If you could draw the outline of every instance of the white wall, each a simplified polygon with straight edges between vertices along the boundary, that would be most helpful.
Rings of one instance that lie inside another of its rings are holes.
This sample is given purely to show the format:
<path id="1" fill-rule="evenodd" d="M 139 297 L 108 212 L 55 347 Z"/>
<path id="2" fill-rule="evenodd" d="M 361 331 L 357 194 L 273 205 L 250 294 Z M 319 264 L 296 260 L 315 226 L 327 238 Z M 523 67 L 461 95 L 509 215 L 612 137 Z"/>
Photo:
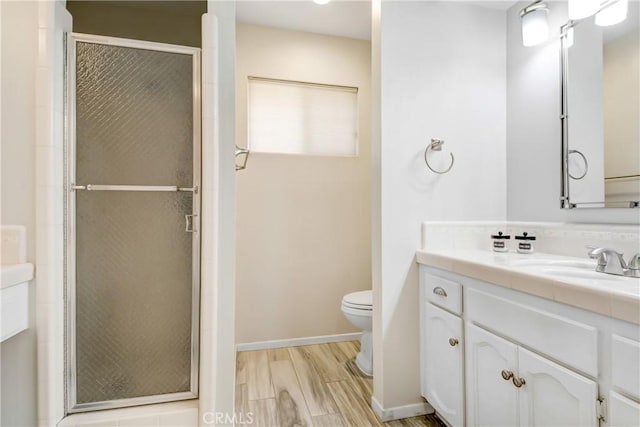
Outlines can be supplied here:
<path id="1" fill-rule="evenodd" d="M 236 87 L 236 133 L 238 146 L 247 147 L 247 84 L 249 76 L 357 87 L 359 131 L 357 156 L 325 156 L 252 153 L 246 170 L 238 172 L 237 237 L 237 342 L 242 343 L 357 332 L 342 314 L 340 308 L 341 298 L 347 293 L 371 288 L 370 233 L 370 43 L 366 41 L 245 24 L 238 24 L 237 29 Z"/>
<path id="2" fill-rule="evenodd" d="M 381 229 L 381 242 L 375 241 L 374 252 L 381 251 L 381 276 L 379 318 L 374 319 L 374 397 L 384 409 L 419 402 L 418 311 L 418 275 L 414 255 L 420 244 L 420 223 L 427 220 L 503 220 L 506 214 L 505 149 L 506 99 L 505 14 L 498 10 L 451 2 L 383 2 L 381 14 L 381 101 L 382 105 L 380 163 L 373 166 L 381 171 L 381 223 L 373 226 Z M 433 159 L 436 167 L 447 163 L 449 150 L 455 154 L 456 161 L 450 173 L 438 176 L 427 170 L 423 160 L 423 152 L 431 137 L 445 139 L 443 151 Z"/>
<path id="3" fill-rule="evenodd" d="M 8 225 L 19 224 L 27 227 L 28 261 L 35 262 L 35 131 L 35 88 L 36 76 L 38 12 L 37 1 L 4 2 L 0 3 L 1 13 L 1 85 L 2 103 L 1 127 L 1 222 Z M 30 322 L 31 328 L 0 344 L 1 384 L 0 425 L 5 426 L 31 426 L 37 424 L 36 364 L 36 344 L 35 323 L 33 317 Z M 31 313 L 35 308 L 34 287 L 32 283 L 31 288 Z"/>
<path id="4" fill-rule="evenodd" d="M 209 412 L 232 414 L 234 406 L 235 362 L 235 310 L 236 178 L 234 165 L 235 143 L 235 2 L 208 0 L 203 27 L 203 76 L 210 77 L 203 83 L 203 143 L 208 146 L 204 159 L 213 160 L 203 166 L 203 214 L 208 216 L 203 224 L 213 225 L 213 239 L 210 232 L 203 233 L 202 249 L 203 267 L 203 278 L 201 298 L 201 351 L 200 388 L 200 424 L 205 425 L 205 414 Z"/>
<path id="5" fill-rule="evenodd" d="M 550 2 L 549 24 L 551 37 L 549 41 L 534 47 L 523 47 L 520 34 L 521 28 L 519 11 L 530 2 L 522 1 L 508 9 L 507 20 L 507 163 L 508 201 L 507 216 L 510 221 L 541 221 L 609 223 L 640 223 L 640 212 L 636 209 L 580 209 L 564 210 L 560 208 L 561 171 L 560 167 L 561 153 L 560 98 L 559 29 L 567 20 L 566 2 Z"/>

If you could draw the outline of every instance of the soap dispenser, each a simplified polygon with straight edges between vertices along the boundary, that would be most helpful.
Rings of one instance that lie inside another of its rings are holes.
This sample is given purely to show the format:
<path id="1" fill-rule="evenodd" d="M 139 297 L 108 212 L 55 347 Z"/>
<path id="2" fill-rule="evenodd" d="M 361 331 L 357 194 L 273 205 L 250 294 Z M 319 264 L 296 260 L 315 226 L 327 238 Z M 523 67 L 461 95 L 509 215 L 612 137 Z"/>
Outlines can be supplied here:
<path id="1" fill-rule="evenodd" d="M 517 253 L 529 254 L 534 252 L 534 243 L 537 237 L 529 235 L 526 231 L 522 233 L 524 234 L 515 236 L 515 240 L 517 240 Z"/>
<path id="2" fill-rule="evenodd" d="M 508 246 L 507 244 L 511 237 L 510 235 L 504 235 L 501 230 L 497 235 L 491 235 L 492 240 L 493 244 L 493 251 L 498 252 L 508 252 Z"/>

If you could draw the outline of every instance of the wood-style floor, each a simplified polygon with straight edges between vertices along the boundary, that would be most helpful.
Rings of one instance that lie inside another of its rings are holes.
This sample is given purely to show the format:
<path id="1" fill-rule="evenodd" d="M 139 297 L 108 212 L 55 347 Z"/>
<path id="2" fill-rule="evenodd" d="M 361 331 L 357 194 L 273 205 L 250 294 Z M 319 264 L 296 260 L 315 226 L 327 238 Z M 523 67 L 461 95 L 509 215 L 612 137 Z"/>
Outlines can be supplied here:
<path id="1" fill-rule="evenodd" d="M 372 379 L 363 375 L 356 367 L 354 359 L 359 350 L 359 342 L 354 341 L 244 352 L 237 353 L 236 390 L 236 412 L 241 420 L 253 420 L 252 426 L 283 427 L 328 427 L 351 426 L 356 427 L 379 426 L 389 426 L 393 427 L 412 426 L 445 427 L 443 423 L 434 415 L 423 416 L 383 423 L 379 422 L 369 405 L 373 386 Z"/>

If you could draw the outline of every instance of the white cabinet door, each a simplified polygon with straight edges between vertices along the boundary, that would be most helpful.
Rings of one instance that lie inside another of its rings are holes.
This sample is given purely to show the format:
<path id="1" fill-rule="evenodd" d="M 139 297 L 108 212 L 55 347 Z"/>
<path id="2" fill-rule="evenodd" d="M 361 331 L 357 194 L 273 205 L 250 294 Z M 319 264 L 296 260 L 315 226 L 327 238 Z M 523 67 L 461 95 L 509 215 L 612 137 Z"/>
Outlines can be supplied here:
<path id="1" fill-rule="evenodd" d="M 640 342 L 614 334 L 612 336 L 611 368 L 612 376 L 612 386 L 634 398 L 640 399 Z"/>
<path id="2" fill-rule="evenodd" d="M 593 381 L 520 347 L 518 351 L 518 376 L 526 382 L 519 389 L 520 417 L 520 426 L 563 426 L 598 427 L 598 422 L 596 410 L 597 390 L 597 384 Z"/>
<path id="3" fill-rule="evenodd" d="M 512 381 L 513 375 L 517 375 L 517 346 L 466 321 L 465 329 L 466 401 L 466 417 L 468 426 L 517 426 L 519 422 L 518 411 L 518 392 Z"/>
<path id="4" fill-rule="evenodd" d="M 448 423 L 455 427 L 464 425 L 463 372 L 463 348 L 462 319 L 427 302 L 423 315 L 425 316 L 424 323 L 424 362 L 423 382 L 425 389 L 425 396 L 429 402 Z"/>
<path id="5" fill-rule="evenodd" d="M 611 392 L 610 394 L 608 427 L 635 427 L 640 426 L 640 404 L 637 403 L 627 398 L 622 396 L 615 392 Z"/>

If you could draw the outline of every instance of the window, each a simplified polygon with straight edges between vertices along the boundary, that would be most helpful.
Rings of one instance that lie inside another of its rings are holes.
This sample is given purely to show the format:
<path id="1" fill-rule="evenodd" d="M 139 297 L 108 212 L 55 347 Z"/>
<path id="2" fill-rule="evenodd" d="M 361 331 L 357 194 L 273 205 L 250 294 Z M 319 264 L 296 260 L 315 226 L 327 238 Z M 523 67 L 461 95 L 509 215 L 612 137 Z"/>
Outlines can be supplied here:
<path id="1" fill-rule="evenodd" d="M 357 88 L 249 77 L 248 88 L 248 146 L 254 152 L 348 156 L 357 156 Z"/>

